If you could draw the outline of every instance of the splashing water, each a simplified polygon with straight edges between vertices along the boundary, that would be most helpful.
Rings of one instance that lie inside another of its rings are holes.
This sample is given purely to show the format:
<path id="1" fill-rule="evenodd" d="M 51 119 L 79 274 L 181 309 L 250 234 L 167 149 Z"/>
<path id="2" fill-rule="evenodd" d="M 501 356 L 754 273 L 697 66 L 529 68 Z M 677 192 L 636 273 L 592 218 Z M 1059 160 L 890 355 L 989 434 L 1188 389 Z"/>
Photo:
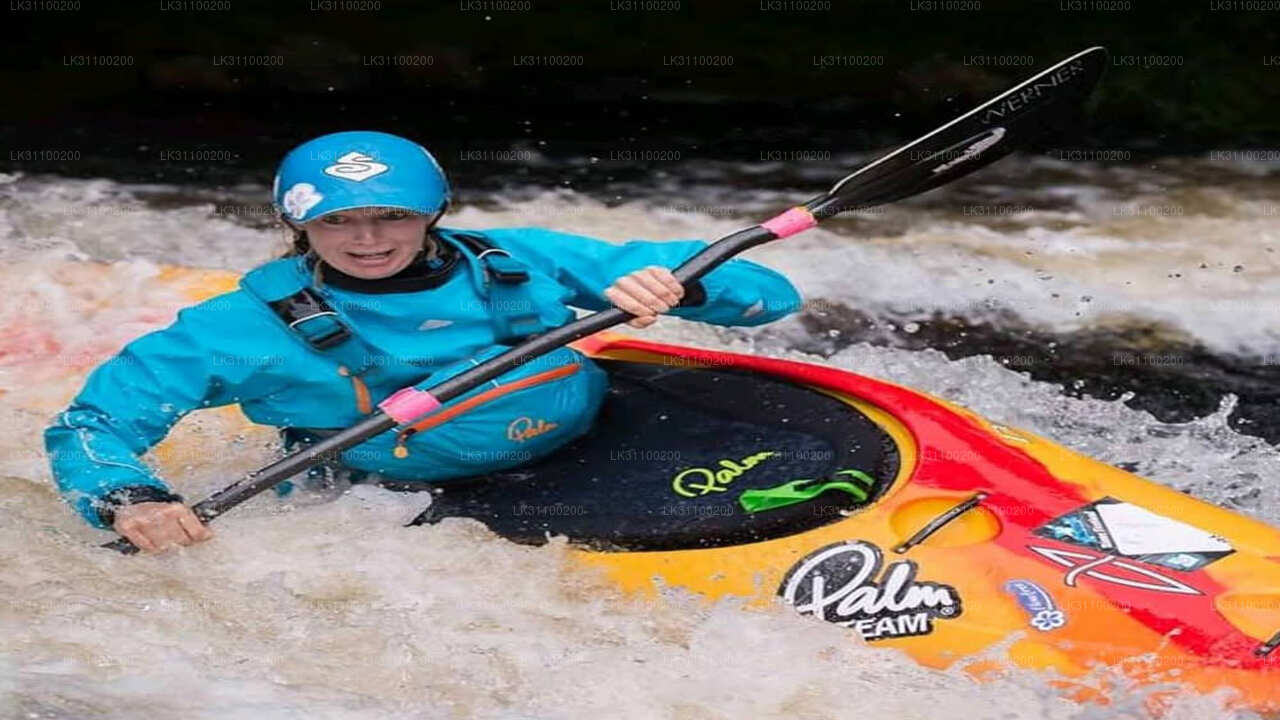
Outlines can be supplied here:
<path id="1" fill-rule="evenodd" d="M 124 558 L 95 548 L 106 536 L 89 528 L 56 499 L 39 435 L 93 367 L 129 340 L 167 323 L 193 296 L 175 265 L 242 271 L 279 253 L 280 237 L 256 212 L 222 212 L 261 202 L 262 187 L 221 191 L 10 175 L 0 187 L 0 283 L 8 295 L 0 311 L 0 408 L 9 421 L 0 444 L 0 696 L 5 717 L 135 717 L 169 712 L 221 718 L 775 718 L 934 717 L 944 702 L 950 713 L 975 718 L 1126 718 L 1146 716 L 1146 692 L 1121 693 L 1110 707 L 1078 706 L 1059 697 L 1043 675 L 1012 670 L 979 685 L 963 672 L 926 670 L 895 651 L 868 647 L 842 632 L 783 610 L 747 611 L 731 600 L 709 605 L 672 588 L 656 604 L 629 597 L 569 562 L 563 541 L 536 548 L 512 545 L 468 520 L 404 529 L 427 500 L 359 485 L 336 503 L 299 507 L 262 495 L 217 522 L 214 542 L 156 558 Z M 786 273 L 810 299 L 869 309 L 982 313 L 999 301 L 1029 322 L 1060 329 L 1127 316 L 1160 321 L 1224 352 L 1243 346 L 1271 353 L 1274 276 L 1267 171 L 1239 171 L 1218 189 L 1182 185 L 1182 171 L 1049 169 L 1063 176 L 1045 191 L 1059 206 L 969 220 L 926 203 L 844 221 L 747 255 Z M 854 345 L 821 359 L 789 349 L 808 331 L 793 319 L 760 330 L 711 328 L 667 318 L 645 337 L 829 364 L 912 386 L 1219 504 L 1280 524 L 1280 456 L 1271 445 L 1229 429 L 1234 399 L 1225 396 L 1217 412 L 1190 423 L 1168 425 L 1118 402 L 1074 398 L 984 356 L 949 361 L 943 353 Z M 494 197 L 454 212 L 450 223 L 463 227 L 540 225 L 609 239 L 711 237 L 743 226 L 743 220 L 682 210 L 659 196 L 612 206 L 569 191 Z M 175 428 L 176 447 L 203 451 L 151 455 L 187 497 L 201 497 L 275 457 L 274 434 L 247 430 L 234 409 L 195 413 Z M 1223 697 L 1183 695 L 1167 710 L 1167 718 L 1248 717 L 1223 710 Z M 1173 192 L 1205 207 L 1180 222 L 1113 209 L 1161 202 Z M 1200 279 L 1177 282 L 1166 270 L 1199 264 L 1212 237 L 1221 253 Z M 786 204 L 783 192 L 743 197 L 743 207 Z M 1243 298 L 1252 304 L 1250 315 L 1226 322 L 1223 309 Z M 1074 299 L 1092 296 L 1091 312 L 1081 315 Z M 1140 190 L 1123 196 L 1114 187 L 1123 181 Z"/>

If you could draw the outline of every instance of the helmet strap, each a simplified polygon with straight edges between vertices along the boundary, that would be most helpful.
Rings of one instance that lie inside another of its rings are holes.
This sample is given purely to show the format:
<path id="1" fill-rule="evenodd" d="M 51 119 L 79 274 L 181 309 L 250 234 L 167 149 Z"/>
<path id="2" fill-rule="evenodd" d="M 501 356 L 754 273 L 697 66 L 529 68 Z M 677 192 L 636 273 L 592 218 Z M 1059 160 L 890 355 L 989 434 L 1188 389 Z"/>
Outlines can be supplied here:
<path id="1" fill-rule="evenodd" d="M 447 199 L 444 205 L 434 215 L 430 220 L 424 232 L 424 248 L 428 261 L 433 261 L 438 257 L 440 250 L 440 242 L 435 238 L 434 230 L 437 224 L 447 210 L 449 202 Z"/>
<path id="2" fill-rule="evenodd" d="M 439 255 L 440 247 L 439 243 L 429 228 L 424 235 L 424 243 L 422 252 L 425 253 L 426 257 L 429 262 L 435 261 Z"/>

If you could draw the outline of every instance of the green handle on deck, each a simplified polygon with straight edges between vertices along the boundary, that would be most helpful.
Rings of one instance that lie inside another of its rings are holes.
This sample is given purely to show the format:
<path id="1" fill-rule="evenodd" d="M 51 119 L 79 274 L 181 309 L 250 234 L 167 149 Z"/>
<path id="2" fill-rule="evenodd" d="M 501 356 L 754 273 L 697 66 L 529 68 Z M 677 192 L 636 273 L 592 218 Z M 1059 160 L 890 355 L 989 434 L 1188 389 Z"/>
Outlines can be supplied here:
<path id="1" fill-rule="evenodd" d="M 856 479 L 866 484 L 866 489 L 849 481 L 833 480 L 814 485 L 820 481 L 808 479 L 797 480 L 772 488 L 746 490 L 739 497 L 739 504 L 748 513 L 762 512 L 792 505 L 810 500 L 829 490 L 840 490 L 848 493 L 861 502 L 868 498 L 867 490 L 876 484 L 873 478 L 859 470 L 839 470 L 833 476 L 845 475 Z"/>

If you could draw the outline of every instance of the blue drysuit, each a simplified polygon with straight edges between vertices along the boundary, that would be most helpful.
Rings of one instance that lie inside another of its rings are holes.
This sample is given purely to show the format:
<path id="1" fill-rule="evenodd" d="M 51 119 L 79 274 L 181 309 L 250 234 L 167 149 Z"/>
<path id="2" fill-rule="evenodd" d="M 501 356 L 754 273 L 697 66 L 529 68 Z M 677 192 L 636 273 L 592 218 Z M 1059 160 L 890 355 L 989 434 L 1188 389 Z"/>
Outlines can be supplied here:
<path id="1" fill-rule="evenodd" d="M 313 287 L 311 270 L 302 256 L 273 261 L 275 274 L 321 295 L 360 342 L 362 367 L 352 368 L 313 347 L 242 281 L 241 288 L 180 311 L 174 324 L 134 340 L 90 375 L 82 391 L 44 434 L 54 476 L 63 497 L 92 525 L 105 528 L 119 504 L 179 498 L 139 458 L 191 410 L 238 403 L 246 417 L 257 423 L 284 428 L 338 429 L 358 423 L 391 393 L 406 386 L 429 387 L 503 350 L 492 318 L 495 300 L 481 262 L 456 236 L 464 231 L 437 229 L 437 237 L 461 253 L 453 269 L 437 287 L 413 292 L 358 292 L 325 283 Z M 608 388 L 605 373 L 576 350 L 560 348 L 445 404 L 443 411 L 489 390 L 498 396 L 436 426 L 406 435 L 403 427 L 383 433 L 342 454 L 346 467 L 406 481 L 441 481 L 509 468 L 546 455 L 588 430 Z M 596 311 L 613 307 L 602 292 L 621 276 L 650 265 L 674 268 L 707 246 L 703 241 L 631 242 L 622 245 L 535 228 L 468 231 L 527 267 L 526 300 L 546 329 L 575 318 L 570 306 Z M 760 325 L 800 309 L 801 298 L 784 276 L 747 260 L 730 260 L 701 279 L 702 303 L 673 309 L 670 314 L 717 325 Z"/>

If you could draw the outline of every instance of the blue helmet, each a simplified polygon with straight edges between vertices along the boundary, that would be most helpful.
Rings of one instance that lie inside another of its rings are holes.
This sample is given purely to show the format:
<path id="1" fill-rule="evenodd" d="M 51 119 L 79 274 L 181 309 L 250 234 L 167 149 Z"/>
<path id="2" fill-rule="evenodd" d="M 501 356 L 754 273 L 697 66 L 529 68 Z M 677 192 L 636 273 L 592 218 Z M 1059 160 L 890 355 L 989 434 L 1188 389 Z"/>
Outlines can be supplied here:
<path id="1" fill-rule="evenodd" d="M 433 214 L 447 207 L 450 195 L 449 185 L 439 164 L 424 147 L 399 136 L 373 131 L 349 131 L 325 135 L 300 144 L 286 155 L 276 174 L 273 187 L 274 203 L 283 216 L 296 223 L 304 223 L 335 211 L 365 207 L 393 207 L 423 214 Z"/>

